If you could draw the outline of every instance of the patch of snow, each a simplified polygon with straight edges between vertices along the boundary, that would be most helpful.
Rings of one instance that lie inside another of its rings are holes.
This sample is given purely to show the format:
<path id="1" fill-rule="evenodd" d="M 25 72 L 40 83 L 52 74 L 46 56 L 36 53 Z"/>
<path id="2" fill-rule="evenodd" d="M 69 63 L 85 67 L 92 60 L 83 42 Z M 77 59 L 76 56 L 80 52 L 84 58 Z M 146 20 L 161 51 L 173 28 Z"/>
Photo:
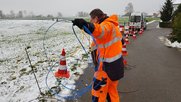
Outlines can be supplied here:
<path id="1" fill-rule="evenodd" d="M 165 37 L 161 36 L 158 38 L 163 42 L 164 42 L 165 45 L 169 47 L 176 48 L 181 48 L 181 43 L 180 43 L 176 41 L 172 43 L 171 42 L 170 40 Z"/>
<path id="2" fill-rule="evenodd" d="M 32 46 L 28 50 L 32 64 L 36 72 L 36 75 L 42 91 L 43 92 L 49 91 L 45 83 L 45 78 L 47 74 L 49 66 L 47 58 L 46 58 L 43 46 L 44 32 L 50 25 L 54 23 L 54 21 L 42 20 L 1 20 L 0 23 L 0 82 L 0 102 L 15 101 L 26 102 L 35 99 L 40 95 L 33 75 L 24 49 L 28 46 Z M 61 22 L 54 25 L 49 31 L 45 37 L 45 46 L 47 55 L 51 63 L 59 62 L 61 50 L 65 47 L 66 53 L 67 67 L 70 72 L 70 78 L 61 80 L 62 84 L 74 90 L 76 86 L 75 82 L 80 76 L 88 65 L 88 60 L 83 59 L 82 54 L 85 54 L 77 40 L 73 34 L 72 29 L 72 23 Z M 48 79 L 48 85 L 53 88 L 56 84 L 56 80 L 53 74 L 59 68 L 57 63 L 53 69 L 53 73 L 50 73 Z M 89 46 L 88 40 L 81 33 L 77 28 L 76 31 L 87 50 Z M 61 89 L 60 96 L 65 94 L 70 95 L 71 91 L 72 90 L 68 90 L 62 86 L 60 86 L 62 90 Z M 70 70 L 74 64 L 78 64 L 75 70 Z M 77 59 L 79 59 L 77 63 Z"/>
<path id="3" fill-rule="evenodd" d="M 176 41 L 172 43 L 171 42 L 171 46 L 174 48 L 181 48 L 181 43 L 179 43 Z"/>
<path id="4" fill-rule="evenodd" d="M 159 23 L 156 28 L 159 29 L 160 29 Z"/>

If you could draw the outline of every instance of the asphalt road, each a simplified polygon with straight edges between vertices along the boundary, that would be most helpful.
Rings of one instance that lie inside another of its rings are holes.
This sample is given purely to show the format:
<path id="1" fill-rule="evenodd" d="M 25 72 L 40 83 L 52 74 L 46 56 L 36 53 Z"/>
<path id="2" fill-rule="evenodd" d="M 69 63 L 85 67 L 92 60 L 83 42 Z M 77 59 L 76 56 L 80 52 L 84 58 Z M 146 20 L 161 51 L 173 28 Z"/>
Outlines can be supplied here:
<path id="1" fill-rule="evenodd" d="M 120 101 L 123 102 L 181 102 L 181 52 L 176 49 L 166 47 L 160 40 L 159 37 L 161 36 L 165 36 L 171 32 L 171 29 L 159 29 L 155 27 L 158 25 L 158 21 L 148 25 L 148 29 L 145 31 L 143 35 L 139 36 L 138 37 L 135 41 L 131 40 L 131 44 L 127 46 L 127 49 L 129 54 L 126 58 L 129 64 L 128 69 L 125 70 L 125 78 L 121 79 L 119 84 L 118 89 L 120 93 Z M 90 67 L 85 70 L 84 76 L 83 74 L 80 79 L 84 84 L 88 81 L 92 81 L 93 71 Z M 85 94 L 79 99 L 75 101 L 79 102 L 91 102 L 91 97 L 90 92 Z M 78 86 L 78 88 L 82 87 L 84 86 Z"/>
<path id="2" fill-rule="evenodd" d="M 119 90 L 123 92 L 120 96 L 121 98 L 121 102 L 181 102 L 181 52 L 176 49 L 169 48 L 164 45 L 160 40 L 158 37 L 163 36 L 165 36 L 171 32 L 171 29 L 159 29 L 155 27 L 158 25 L 158 22 L 151 23 L 153 24 L 148 25 L 148 30 L 145 31 L 143 35 L 138 37 L 137 41 L 132 41 L 130 45 L 128 47 L 129 56 L 127 57 L 128 63 L 128 64 L 133 65 L 131 66 L 136 65 L 136 67 L 131 69 L 131 70 L 126 71 L 125 76 L 120 82 L 119 86 Z M 126 93 L 124 92 L 134 91 L 131 93 Z"/>

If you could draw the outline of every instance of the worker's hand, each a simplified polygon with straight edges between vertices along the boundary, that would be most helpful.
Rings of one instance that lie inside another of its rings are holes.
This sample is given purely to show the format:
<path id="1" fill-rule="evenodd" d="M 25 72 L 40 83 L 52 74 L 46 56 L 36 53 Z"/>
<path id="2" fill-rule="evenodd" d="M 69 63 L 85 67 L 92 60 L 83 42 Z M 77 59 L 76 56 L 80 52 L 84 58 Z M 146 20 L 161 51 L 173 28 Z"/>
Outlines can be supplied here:
<path id="1" fill-rule="evenodd" d="M 93 89 L 97 91 L 101 89 L 101 87 L 102 87 L 106 86 L 107 82 L 107 78 L 102 78 L 102 80 L 95 79 L 94 81 L 93 88 Z"/>
<path id="2" fill-rule="evenodd" d="M 83 19 L 75 19 L 72 21 L 73 25 L 75 25 L 79 27 L 81 29 L 84 27 L 82 26 L 87 26 L 87 22 Z"/>

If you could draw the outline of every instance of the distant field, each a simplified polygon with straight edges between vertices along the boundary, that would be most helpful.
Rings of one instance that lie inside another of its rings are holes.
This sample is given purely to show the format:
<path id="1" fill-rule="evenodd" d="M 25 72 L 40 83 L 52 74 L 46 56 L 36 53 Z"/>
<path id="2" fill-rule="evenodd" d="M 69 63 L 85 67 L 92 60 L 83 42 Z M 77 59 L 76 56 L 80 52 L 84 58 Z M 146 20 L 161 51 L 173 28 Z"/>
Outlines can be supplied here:
<path id="1" fill-rule="evenodd" d="M 122 24 L 123 24 L 129 21 L 129 18 L 127 17 L 122 18 L 124 17 L 120 17 L 119 19 L 119 23 Z M 160 20 L 160 18 L 147 17 L 146 20 L 149 22 L 153 20 Z"/>
<path id="2" fill-rule="evenodd" d="M 123 24 L 128 22 L 129 20 L 129 18 L 127 17 L 120 17 L 118 21 L 119 21 L 120 24 Z"/>
<path id="3" fill-rule="evenodd" d="M 146 20 L 148 20 L 148 22 L 152 21 L 153 20 L 160 20 L 160 18 L 147 17 Z"/>
<path id="4" fill-rule="evenodd" d="M 129 17 L 119 17 L 118 23 L 119 22 L 121 24 L 127 23 L 129 21 Z M 153 20 L 160 20 L 160 18 L 147 17 L 146 20 L 149 22 Z M 82 18 L 86 20 L 88 22 L 90 22 L 90 18 L 88 17 L 75 17 L 78 18 Z M 73 18 L 63 18 L 66 19 L 75 19 Z"/>
<path id="5" fill-rule="evenodd" d="M 129 18 L 127 17 L 120 17 L 118 21 L 119 21 L 120 24 L 123 24 L 128 22 L 129 20 Z M 160 18 L 147 17 L 146 20 L 149 22 L 153 20 L 160 20 Z M 85 18 L 86 21 L 90 21 L 90 18 Z"/>
<path id="6" fill-rule="evenodd" d="M 119 23 L 123 24 L 124 22 L 128 22 L 129 18 L 128 20 L 128 17 L 123 17 L 125 18 L 119 18 L 118 22 L 119 20 Z M 90 18 L 84 18 L 85 20 L 89 22 L 90 20 Z"/>

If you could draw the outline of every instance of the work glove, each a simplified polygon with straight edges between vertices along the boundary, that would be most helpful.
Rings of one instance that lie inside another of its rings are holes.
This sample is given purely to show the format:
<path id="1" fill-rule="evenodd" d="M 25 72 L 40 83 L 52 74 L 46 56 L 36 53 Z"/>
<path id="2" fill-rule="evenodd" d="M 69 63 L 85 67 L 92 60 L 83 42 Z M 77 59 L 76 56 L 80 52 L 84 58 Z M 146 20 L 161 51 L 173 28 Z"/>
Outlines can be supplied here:
<path id="1" fill-rule="evenodd" d="M 83 26 L 87 26 L 86 27 L 88 26 L 88 22 L 87 22 L 83 19 L 74 19 L 72 22 L 74 26 L 76 25 L 77 26 L 81 29 L 83 29 Z"/>
<path id="2" fill-rule="evenodd" d="M 102 80 L 99 80 L 95 78 L 94 80 L 93 89 L 97 91 L 101 89 L 101 87 L 104 87 L 107 83 L 107 78 L 102 78 Z"/>

